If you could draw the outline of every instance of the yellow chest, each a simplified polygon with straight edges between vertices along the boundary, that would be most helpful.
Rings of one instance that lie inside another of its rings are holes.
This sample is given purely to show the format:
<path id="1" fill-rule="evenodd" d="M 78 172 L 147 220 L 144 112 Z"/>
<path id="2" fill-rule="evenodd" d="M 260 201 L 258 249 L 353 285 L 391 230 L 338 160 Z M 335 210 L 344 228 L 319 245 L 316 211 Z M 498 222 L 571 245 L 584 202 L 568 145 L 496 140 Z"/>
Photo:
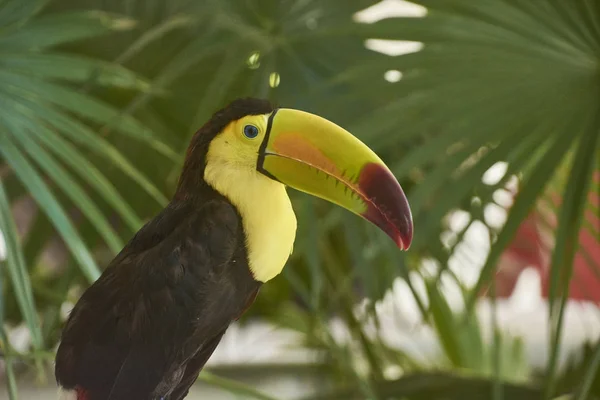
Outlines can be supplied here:
<path id="1" fill-rule="evenodd" d="M 246 246 L 248 251 L 249 265 L 255 279 L 265 282 L 273 278 L 281 272 L 292 251 L 295 238 L 297 222 L 291 203 L 284 186 L 276 182 L 269 181 L 276 184 L 264 190 L 258 190 L 253 193 L 250 200 L 238 205 L 242 220 L 246 237 Z"/>
<path id="2" fill-rule="evenodd" d="M 296 233 L 297 221 L 284 185 L 268 178 L 257 172 L 228 165 L 209 163 L 205 171 L 205 178 L 215 189 L 228 198 L 237 209 L 241 216 L 245 235 L 249 266 L 255 279 L 262 282 L 266 282 L 280 273 L 283 269 L 292 251 Z"/>

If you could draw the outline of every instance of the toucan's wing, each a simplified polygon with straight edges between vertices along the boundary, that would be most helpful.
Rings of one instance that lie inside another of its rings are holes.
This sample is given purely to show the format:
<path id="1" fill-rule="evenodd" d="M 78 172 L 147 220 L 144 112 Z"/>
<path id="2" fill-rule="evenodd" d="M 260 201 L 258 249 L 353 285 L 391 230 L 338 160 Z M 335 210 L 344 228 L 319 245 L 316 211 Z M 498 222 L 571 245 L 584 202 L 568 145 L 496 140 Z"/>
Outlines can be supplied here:
<path id="1" fill-rule="evenodd" d="M 65 389 L 76 389 L 86 395 L 86 400 L 122 399 L 149 399 L 154 394 L 172 390 L 184 375 L 186 365 L 205 344 L 212 346 L 214 341 L 239 314 L 245 303 L 234 280 L 239 278 L 237 258 L 245 255 L 239 254 L 243 237 L 238 215 L 231 205 L 223 201 L 214 201 L 201 206 L 169 207 L 143 228 L 115 259 L 99 279 L 85 293 L 72 311 L 63 333 L 56 360 L 56 379 Z M 248 292 L 256 291 L 257 287 L 247 287 Z"/>
<path id="2" fill-rule="evenodd" d="M 187 364 L 184 374 L 179 384 L 170 396 L 170 400 L 182 400 L 188 393 L 191 386 L 195 382 L 204 366 L 216 348 L 226 330 L 225 329 L 220 333 L 218 334 L 201 348 Z M 255 290 L 250 292 L 245 305 L 239 314 L 235 319 L 238 319 L 248 308 L 254 301 L 259 290 L 257 286 Z"/>
<path id="3" fill-rule="evenodd" d="M 201 349 L 187 364 L 183 377 L 171 395 L 169 400 L 182 400 L 188 393 L 190 388 L 194 383 L 198 377 L 202 369 L 216 348 L 226 330 L 223 330 L 220 334 L 216 335 L 213 339 L 206 344 Z"/>
<path id="4" fill-rule="evenodd" d="M 111 387 L 107 398 L 108 400 L 145 399 L 154 399 L 153 394 L 158 383 L 162 381 L 167 366 L 165 357 L 161 357 L 153 347 L 156 343 L 133 343 L 124 361 L 123 361 Z"/>
<path id="5" fill-rule="evenodd" d="M 204 344 L 191 360 L 187 363 L 185 371 L 180 382 L 170 396 L 170 400 L 182 400 L 188 393 L 190 388 L 197 379 L 202 369 L 216 348 L 226 330 L 225 328 L 223 331 L 218 334 L 208 342 Z M 256 286 L 255 290 L 250 290 L 245 304 L 235 319 L 237 320 L 248 308 L 254 301 L 260 288 Z"/>

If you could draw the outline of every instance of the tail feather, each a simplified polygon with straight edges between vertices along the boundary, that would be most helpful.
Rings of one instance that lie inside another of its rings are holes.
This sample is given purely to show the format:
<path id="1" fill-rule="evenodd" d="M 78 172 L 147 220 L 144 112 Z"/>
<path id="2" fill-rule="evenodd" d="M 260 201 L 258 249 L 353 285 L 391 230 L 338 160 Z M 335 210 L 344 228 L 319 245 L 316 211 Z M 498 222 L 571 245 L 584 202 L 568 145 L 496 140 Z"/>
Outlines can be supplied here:
<path id="1" fill-rule="evenodd" d="M 58 400 L 90 400 L 90 399 L 86 390 L 80 387 L 76 387 L 75 389 L 69 389 L 59 388 Z"/>

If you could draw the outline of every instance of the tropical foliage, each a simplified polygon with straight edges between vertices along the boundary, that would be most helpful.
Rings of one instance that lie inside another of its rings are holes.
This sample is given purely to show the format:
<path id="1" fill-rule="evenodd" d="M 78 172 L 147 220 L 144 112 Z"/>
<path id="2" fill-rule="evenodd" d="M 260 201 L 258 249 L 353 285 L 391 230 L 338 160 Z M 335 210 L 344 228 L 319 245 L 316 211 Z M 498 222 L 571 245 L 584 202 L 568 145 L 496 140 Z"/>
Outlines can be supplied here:
<path id="1" fill-rule="evenodd" d="M 558 363 L 574 260 L 580 257 L 589 276 L 599 279 L 600 103 L 600 3 L 590 0 L 481 0 L 416 0 L 424 16 L 390 17 L 370 24 L 356 21 L 356 13 L 378 2 L 369 0 L 202 0 L 84 0 L 72 1 L 0 0 L 0 228 L 6 243 L 6 259 L 0 266 L 0 342 L 11 396 L 18 397 L 14 376 L 26 367 L 43 368 L 51 359 L 63 318 L 62 308 L 71 304 L 133 233 L 166 203 L 172 193 L 188 139 L 213 111 L 235 98 L 250 95 L 268 98 L 279 104 L 316 112 L 348 128 L 382 156 L 405 187 L 413 209 L 416 239 L 408 254 L 400 254 L 377 230 L 340 209 L 294 192 L 293 200 L 300 224 L 294 254 L 283 275 L 265 287 L 248 318 L 259 316 L 303 333 L 306 345 L 320 350 L 332 384 L 318 398 L 502 399 L 549 398 L 571 393 L 575 399 L 598 397 L 600 345 L 590 347 L 585 358 L 561 376 Z M 524 360 L 521 342 L 492 328 L 493 340 L 486 342 L 473 307 L 482 292 L 495 300 L 495 274 L 515 237 L 532 215 L 544 236 L 550 345 L 547 369 L 535 374 Z M 406 280 L 425 322 L 435 330 L 445 358 L 435 365 L 423 365 L 368 332 L 366 320 L 378 327 L 377 301 L 383 299 L 397 277 Z M 476 223 L 484 226 L 491 247 L 474 286 L 460 285 L 466 307 L 458 313 L 450 307 L 442 289 L 444 280 L 457 281 L 450 266 L 460 252 L 467 230 Z M 423 49 L 398 56 L 372 51 L 374 39 L 419 42 Z M 22 325 L 28 329 L 31 344 L 19 352 L 9 342 L 6 328 Z M 267 397 L 208 373 L 202 378 L 246 396 Z M 344 321 L 351 335 L 348 342 L 335 341 L 329 322 L 333 315 Z M 458 230 L 450 228 L 449 217 L 458 211 L 469 218 Z M 507 170 L 492 182 L 482 178 L 500 162 Z M 507 213 L 505 222 L 489 218 L 495 209 Z M 424 278 L 425 292 L 416 289 L 414 277 Z M 401 376 L 389 377 L 389 367 L 400 367 Z"/>

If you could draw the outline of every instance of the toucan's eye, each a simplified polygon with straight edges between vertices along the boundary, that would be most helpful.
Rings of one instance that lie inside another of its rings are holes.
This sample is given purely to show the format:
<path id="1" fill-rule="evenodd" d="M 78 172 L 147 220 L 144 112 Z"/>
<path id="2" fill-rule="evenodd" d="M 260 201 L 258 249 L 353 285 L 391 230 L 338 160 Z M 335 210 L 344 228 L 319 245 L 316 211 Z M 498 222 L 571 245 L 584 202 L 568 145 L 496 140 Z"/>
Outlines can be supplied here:
<path id="1" fill-rule="evenodd" d="M 252 139 L 257 137 L 259 133 L 259 131 L 257 127 L 253 125 L 245 125 L 243 131 L 245 136 L 248 138 Z"/>

